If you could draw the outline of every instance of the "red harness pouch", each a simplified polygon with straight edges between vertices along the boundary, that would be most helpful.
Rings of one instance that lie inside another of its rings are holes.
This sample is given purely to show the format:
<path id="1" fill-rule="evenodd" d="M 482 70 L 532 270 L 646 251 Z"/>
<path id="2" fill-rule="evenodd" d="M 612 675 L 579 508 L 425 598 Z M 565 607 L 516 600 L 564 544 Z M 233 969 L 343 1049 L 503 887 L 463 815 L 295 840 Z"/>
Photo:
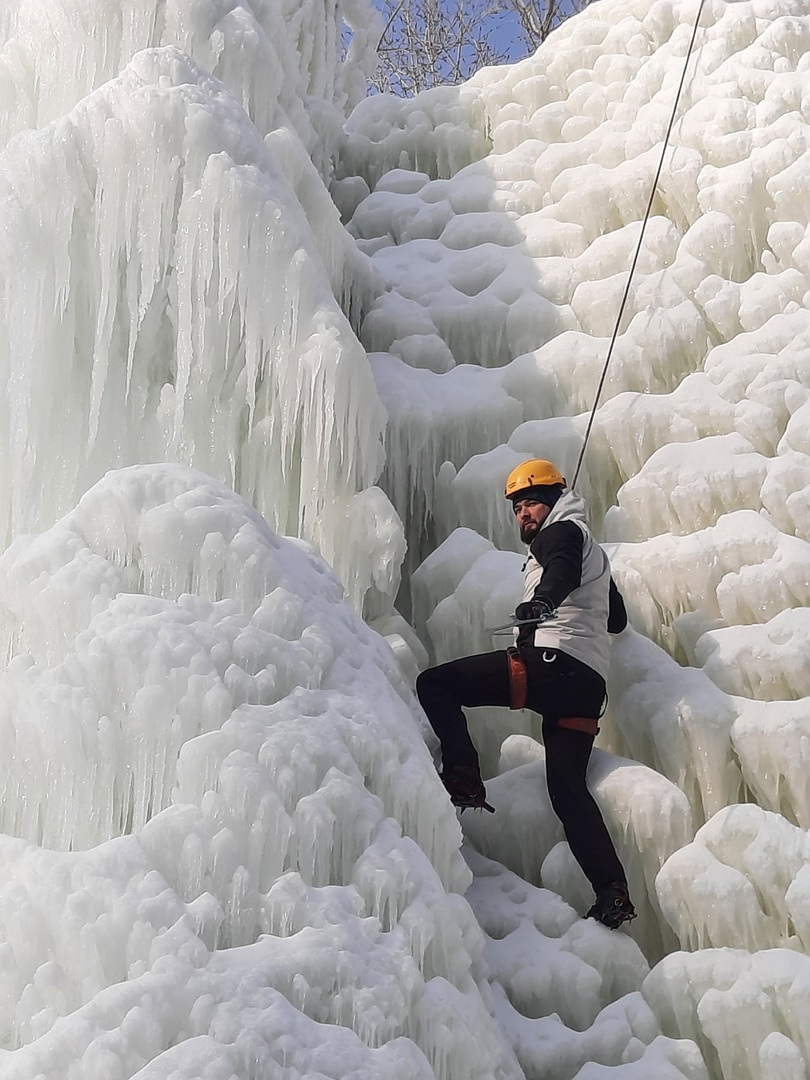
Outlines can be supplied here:
<path id="1" fill-rule="evenodd" d="M 507 649 L 510 689 L 510 709 L 517 710 L 525 708 L 526 704 L 528 691 L 526 666 L 517 648 L 513 646 Z"/>

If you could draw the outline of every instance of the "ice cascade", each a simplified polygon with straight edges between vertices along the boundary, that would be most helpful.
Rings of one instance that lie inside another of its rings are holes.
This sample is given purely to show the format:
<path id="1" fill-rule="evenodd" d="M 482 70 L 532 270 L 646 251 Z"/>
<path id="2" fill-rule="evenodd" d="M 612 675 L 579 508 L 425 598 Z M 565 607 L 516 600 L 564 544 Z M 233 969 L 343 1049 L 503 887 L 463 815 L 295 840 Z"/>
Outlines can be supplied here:
<path id="1" fill-rule="evenodd" d="M 312 539 L 338 570 L 355 605 L 380 614 L 396 591 L 402 551 L 399 523 L 374 483 L 383 465 L 383 415 L 366 358 L 334 297 L 342 291 L 345 251 L 317 241 L 285 169 L 279 131 L 266 145 L 233 96 L 175 48 L 140 53 L 120 77 L 100 88 L 63 119 L 13 141 L 0 161 L 0 188 L 5 235 L 0 273 L 0 380 L 8 389 L 2 410 L 2 531 L 6 538 L 54 523 L 109 467 L 159 459 L 188 463 L 236 487 L 281 531 Z M 333 206 L 322 221 L 325 238 L 337 224 Z"/>
<path id="2" fill-rule="evenodd" d="M 459 854 L 458 828 L 415 720 L 412 694 L 388 646 L 342 601 L 340 584 L 319 556 L 302 543 L 280 539 L 240 497 L 199 473 L 168 465 L 135 467 L 112 474 L 84 496 L 74 511 L 45 534 L 17 541 L 2 555 L 0 615 L 8 664 L 0 680 L 0 716 L 11 763 L 3 778 L 0 920 L 4 944 L 0 1075 L 103 1078 L 118 1075 L 220 1076 L 218 1061 L 244 1061 L 253 1053 L 272 1070 L 294 1055 L 305 1074 L 317 1074 L 320 1043 L 371 1076 L 377 1057 L 384 1076 L 518 1077 L 481 998 L 480 932 L 460 896 L 470 876 Z M 200 1074 L 195 1055 L 168 1049 L 182 1039 L 210 1043 L 210 1062 Z M 312 1021 L 332 1026 L 312 1043 Z M 180 1072 L 160 1073 L 162 1054 Z"/>
<path id="3" fill-rule="evenodd" d="M 419 664 L 494 646 L 486 627 L 505 621 L 520 593 L 521 548 L 501 488 L 510 466 L 541 453 L 572 475 L 698 5 L 677 0 L 603 0 L 563 24 L 532 58 L 405 101 L 363 94 L 380 23 L 365 0 L 10 0 L 0 11 L 0 529 L 0 722 L 8 755 L 0 782 L 0 1080 L 322 1080 L 763 1080 L 804 1078 L 810 1057 L 806 1020 L 810 937 L 807 636 L 810 343 L 810 23 L 805 0 L 708 0 L 633 289 L 579 483 L 628 601 L 633 626 L 613 641 L 609 701 L 589 779 L 627 868 L 640 918 L 618 935 L 581 917 L 592 899 L 547 802 L 538 718 L 496 709 L 470 716 L 497 815 L 456 819 L 442 790 L 410 683 Z"/>

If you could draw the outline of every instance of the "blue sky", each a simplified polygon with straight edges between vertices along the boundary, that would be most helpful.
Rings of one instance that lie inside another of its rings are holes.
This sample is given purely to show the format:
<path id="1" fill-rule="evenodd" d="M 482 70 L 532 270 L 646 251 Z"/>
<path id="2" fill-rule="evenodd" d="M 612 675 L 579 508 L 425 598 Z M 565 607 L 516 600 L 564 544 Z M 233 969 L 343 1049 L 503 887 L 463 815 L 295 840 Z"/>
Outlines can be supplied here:
<path id="1" fill-rule="evenodd" d="M 525 46 L 520 37 L 517 16 L 511 13 L 506 13 L 497 20 L 493 20 L 493 28 L 490 37 L 494 45 L 507 53 L 510 59 L 521 59 L 525 54 Z M 378 9 L 382 9 L 383 5 L 382 0 L 371 0 Z"/>

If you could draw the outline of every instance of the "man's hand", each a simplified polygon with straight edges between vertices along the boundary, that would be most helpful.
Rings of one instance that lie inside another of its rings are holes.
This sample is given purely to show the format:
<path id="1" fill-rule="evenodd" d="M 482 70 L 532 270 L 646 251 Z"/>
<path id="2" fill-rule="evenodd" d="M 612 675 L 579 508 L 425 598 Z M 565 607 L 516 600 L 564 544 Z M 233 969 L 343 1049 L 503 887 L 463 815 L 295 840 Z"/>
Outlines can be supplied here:
<path id="1" fill-rule="evenodd" d="M 515 610 L 515 617 L 518 622 L 529 622 L 534 621 L 538 623 L 545 621 L 554 615 L 556 610 L 548 599 L 544 598 L 540 598 L 518 604 Z"/>

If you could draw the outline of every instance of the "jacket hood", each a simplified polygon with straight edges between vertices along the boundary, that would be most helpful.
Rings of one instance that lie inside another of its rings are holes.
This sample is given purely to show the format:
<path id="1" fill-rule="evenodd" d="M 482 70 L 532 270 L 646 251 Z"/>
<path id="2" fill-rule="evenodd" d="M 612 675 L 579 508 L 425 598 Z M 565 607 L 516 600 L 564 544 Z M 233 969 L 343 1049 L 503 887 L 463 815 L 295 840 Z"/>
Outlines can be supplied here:
<path id="1" fill-rule="evenodd" d="M 587 527 L 587 516 L 586 505 L 583 498 L 571 490 L 566 490 L 554 506 L 542 525 L 541 530 L 554 523 L 566 520 L 573 520 Z"/>

